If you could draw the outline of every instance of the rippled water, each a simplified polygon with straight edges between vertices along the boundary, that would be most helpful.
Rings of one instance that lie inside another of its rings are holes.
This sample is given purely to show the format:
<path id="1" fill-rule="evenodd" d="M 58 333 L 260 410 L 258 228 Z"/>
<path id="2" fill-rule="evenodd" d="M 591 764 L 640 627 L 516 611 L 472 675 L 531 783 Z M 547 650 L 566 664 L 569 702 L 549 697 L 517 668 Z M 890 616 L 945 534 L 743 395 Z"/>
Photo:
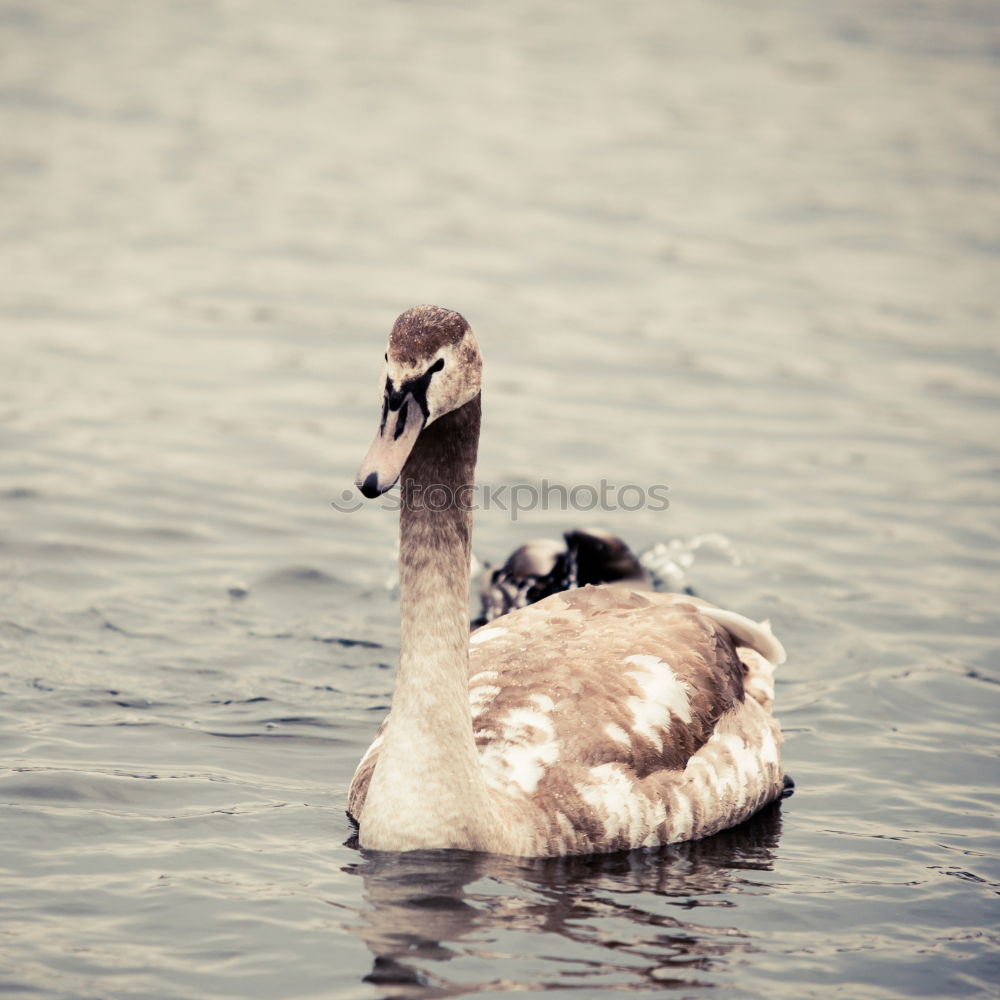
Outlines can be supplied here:
<path id="1" fill-rule="evenodd" d="M 1 321 L 0 601 L 0 990 L 30 997 L 427 997 L 566 989 L 573 997 L 648 990 L 755 997 L 996 996 L 998 961 L 997 390 L 1000 17 L 992 0 L 589 4 L 374 2 L 35 3 L 0 4 L 0 313 Z M 639 546 L 719 532 L 741 557 L 699 549 L 690 580 L 704 597 L 772 621 L 790 652 L 777 689 L 795 795 L 739 830 L 658 852 L 539 863 L 446 853 L 385 858 L 356 850 L 344 812 L 346 781 L 388 704 L 398 646 L 393 514 L 373 504 L 351 515 L 335 511 L 375 428 L 374 384 L 385 334 L 398 311 L 425 300 L 461 309 L 475 326 L 489 366 L 480 472 L 483 483 L 669 485 L 670 510 L 479 512 L 476 552 L 494 560 L 525 538 L 597 521 Z"/>

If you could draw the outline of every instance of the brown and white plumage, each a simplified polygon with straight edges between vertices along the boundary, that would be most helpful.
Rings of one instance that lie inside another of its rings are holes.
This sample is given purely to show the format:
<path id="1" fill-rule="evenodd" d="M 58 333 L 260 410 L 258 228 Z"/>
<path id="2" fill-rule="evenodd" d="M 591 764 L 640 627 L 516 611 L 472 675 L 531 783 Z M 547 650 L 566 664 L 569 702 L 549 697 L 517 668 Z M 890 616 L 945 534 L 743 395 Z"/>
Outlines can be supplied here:
<path id="1" fill-rule="evenodd" d="M 379 495 L 402 477 L 400 561 L 402 620 L 401 658 L 392 710 L 356 771 L 347 807 L 358 822 L 361 846 L 387 850 L 450 847 L 526 856 L 597 853 L 699 838 L 743 821 L 783 791 L 779 728 L 771 716 L 773 667 L 785 654 L 769 628 L 691 597 L 638 591 L 626 585 L 591 586 L 554 594 L 473 632 L 465 632 L 471 514 L 461 502 L 432 511 L 420 498 L 431 483 L 455 492 L 472 482 L 479 418 L 479 355 L 470 328 L 457 313 L 420 306 L 400 317 L 390 338 L 382 424 L 358 478 L 366 496 Z M 425 415 L 418 429 L 411 422 L 411 404 Z"/>
<path id="2" fill-rule="evenodd" d="M 508 853 L 538 856 L 603 852 L 696 839 L 739 823 L 781 794 L 780 729 L 769 712 L 773 699 L 773 667 L 767 656 L 783 660 L 783 652 L 766 627 L 741 618 L 742 642 L 755 639 L 757 648 L 734 645 L 734 638 L 718 618 L 730 616 L 695 598 L 607 587 L 588 587 L 551 596 L 475 631 L 470 639 L 469 692 L 473 729 L 483 776 L 518 848 Z M 379 735 L 357 770 L 348 803 L 351 815 L 360 816 L 369 777 L 378 760 Z"/>

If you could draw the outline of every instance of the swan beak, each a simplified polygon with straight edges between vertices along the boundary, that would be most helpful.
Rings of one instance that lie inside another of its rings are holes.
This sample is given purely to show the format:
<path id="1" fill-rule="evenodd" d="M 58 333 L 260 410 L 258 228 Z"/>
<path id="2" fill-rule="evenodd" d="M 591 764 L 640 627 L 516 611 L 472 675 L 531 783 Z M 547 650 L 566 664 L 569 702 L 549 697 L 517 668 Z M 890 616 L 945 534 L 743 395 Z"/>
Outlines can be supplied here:
<path id="1" fill-rule="evenodd" d="M 383 422 L 358 471 L 355 484 L 366 498 L 372 499 L 385 493 L 398 482 L 407 459 L 425 423 L 425 419 L 420 408 L 411 396 L 407 395 L 396 410 L 390 410 L 386 404 Z"/>

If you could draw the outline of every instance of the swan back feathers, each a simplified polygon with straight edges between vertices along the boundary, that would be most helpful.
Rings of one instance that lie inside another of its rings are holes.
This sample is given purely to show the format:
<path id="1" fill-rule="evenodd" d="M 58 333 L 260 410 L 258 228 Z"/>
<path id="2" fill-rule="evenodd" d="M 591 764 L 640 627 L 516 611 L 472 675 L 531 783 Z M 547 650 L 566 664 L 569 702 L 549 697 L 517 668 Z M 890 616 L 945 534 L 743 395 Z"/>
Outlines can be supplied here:
<path id="1" fill-rule="evenodd" d="M 744 700 L 743 671 L 729 634 L 690 602 L 667 595 L 636 592 L 623 587 L 602 586 L 563 592 L 520 610 L 473 634 L 470 644 L 470 696 L 476 704 L 478 684 L 493 674 L 504 681 L 490 700 L 482 698 L 474 729 L 502 737 L 503 721 L 511 713 L 533 707 L 532 698 L 540 692 L 553 702 L 559 743 L 565 759 L 592 763 L 621 762 L 641 778 L 660 768 L 683 769 L 690 757 L 709 740 L 717 719 Z"/>
<path id="2" fill-rule="evenodd" d="M 469 643 L 469 693 L 473 732 L 484 779 L 511 825 L 503 840 L 507 853 L 549 855 L 626 849 L 705 836 L 740 821 L 780 794 L 783 779 L 779 756 L 780 732 L 769 713 L 773 692 L 773 667 L 760 650 L 773 653 L 776 641 L 763 626 L 690 597 L 635 591 L 622 586 L 590 586 L 554 595 L 476 630 Z M 359 766 L 351 792 L 350 811 L 357 816 L 378 754 L 375 745 Z M 752 640 L 757 647 L 735 646 Z"/>

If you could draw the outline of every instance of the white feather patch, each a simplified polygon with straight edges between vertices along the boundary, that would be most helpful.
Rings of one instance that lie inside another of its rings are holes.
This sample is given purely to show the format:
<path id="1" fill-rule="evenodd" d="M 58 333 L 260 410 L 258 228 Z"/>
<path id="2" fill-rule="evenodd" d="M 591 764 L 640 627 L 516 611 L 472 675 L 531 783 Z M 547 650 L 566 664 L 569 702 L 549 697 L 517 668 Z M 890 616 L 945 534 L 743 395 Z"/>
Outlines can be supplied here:
<path id="1" fill-rule="evenodd" d="M 615 742 L 627 747 L 631 745 L 631 740 L 627 732 L 620 726 L 614 723 L 609 723 L 604 726 L 604 731 L 607 736 Z"/>
<path id="2" fill-rule="evenodd" d="M 469 640 L 471 644 L 475 645 L 498 637 L 507 634 L 508 629 L 501 627 L 497 627 L 485 627 L 481 628 L 472 634 Z"/>
<path id="3" fill-rule="evenodd" d="M 756 702 L 750 700 L 720 720 L 711 738 L 689 761 L 684 773 L 684 790 L 690 801 L 697 802 L 703 812 L 732 815 L 740 812 L 749 804 L 759 803 L 772 787 L 780 768 L 778 741 L 764 710 Z"/>
<path id="4" fill-rule="evenodd" d="M 691 721 L 688 685 L 679 679 L 665 662 L 655 655 L 636 654 L 626 657 L 624 662 L 641 668 L 625 673 L 635 680 L 642 692 L 641 696 L 627 698 L 626 705 L 633 712 L 635 730 L 662 749 L 664 732 L 669 732 L 672 714 L 686 724 Z"/>
<path id="5" fill-rule="evenodd" d="M 484 711 L 487 706 L 500 692 L 500 687 L 495 685 L 487 684 L 480 684 L 471 688 L 469 694 L 471 714 L 474 719 Z"/>
<path id="6" fill-rule="evenodd" d="M 555 703 L 551 697 L 547 695 L 539 693 L 535 693 L 529 696 L 529 700 L 533 703 L 538 711 L 544 713 L 551 713 L 555 707 Z"/>
<path id="7" fill-rule="evenodd" d="M 666 806 L 662 800 L 652 800 L 645 796 L 636 793 L 632 779 L 625 774 L 620 765 L 608 763 L 590 769 L 588 782 L 577 787 L 580 797 L 592 807 L 603 824 L 607 841 L 613 841 L 623 837 L 630 846 L 651 846 L 660 842 L 658 827 L 666 818 Z"/>
<path id="8" fill-rule="evenodd" d="M 481 751 L 480 759 L 485 779 L 493 786 L 510 791 L 512 785 L 526 795 L 534 793 L 548 766 L 559 759 L 559 746 L 552 721 L 546 713 L 535 708 L 517 708 L 509 711 L 499 724 L 500 732 L 498 739 L 486 745 Z M 551 698 L 538 694 L 534 699 L 543 699 L 551 705 Z"/>
<path id="9" fill-rule="evenodd" d="M 688 796 L 676 793 L 671 796 L 669 813 L 670 825 L 666 838 L 668 842 L 680 841 L 690 839 L 693 832 L 694 820 L 692 804 Z"/>
<path id="10" fill-rule="evenodd" d="M 470 685 L 475 685 L 487 683 L 492 683 L 498 680 L 500 674 L 495 670 L 482 670 L 471 676 L 469 680 Z"/>

